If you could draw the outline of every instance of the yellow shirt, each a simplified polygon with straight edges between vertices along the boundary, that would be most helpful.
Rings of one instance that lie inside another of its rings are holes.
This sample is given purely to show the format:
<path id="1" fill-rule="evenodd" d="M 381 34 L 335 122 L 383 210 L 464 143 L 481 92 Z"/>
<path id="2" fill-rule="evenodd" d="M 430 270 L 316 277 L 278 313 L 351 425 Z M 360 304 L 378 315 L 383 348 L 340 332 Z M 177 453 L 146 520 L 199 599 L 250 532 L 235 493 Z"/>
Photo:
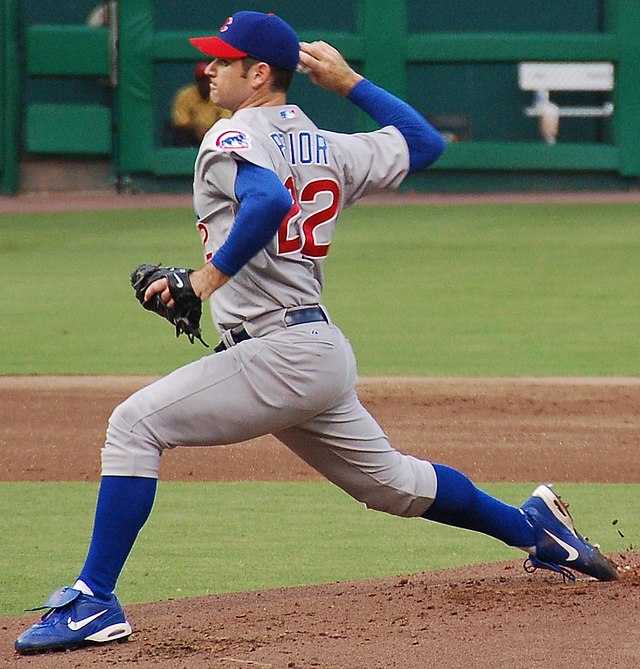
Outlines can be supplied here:
<path id="1" fill-rule="evenodd" d="M 201 139 L 214 123 L 221 118 L 228 118 L 232 115 L 230 111 L 219 107 L 209 100 L 203 100 L 199 92 L 197 84 L 191 84 L 180 89 L 174 98 L 172 114 L 172 124 L 177 127 L 184 128 L 191 128 L 197 135 Z"/>

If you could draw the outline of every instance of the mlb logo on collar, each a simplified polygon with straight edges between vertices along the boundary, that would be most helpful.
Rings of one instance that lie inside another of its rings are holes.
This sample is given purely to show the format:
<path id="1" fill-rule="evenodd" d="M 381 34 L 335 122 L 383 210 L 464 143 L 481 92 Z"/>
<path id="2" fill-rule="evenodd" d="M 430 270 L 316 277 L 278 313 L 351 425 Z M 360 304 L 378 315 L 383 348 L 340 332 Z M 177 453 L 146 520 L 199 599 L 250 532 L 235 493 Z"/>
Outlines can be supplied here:
<path id="1" fill-rule="evenodd" d="M 295 109 L 293 108 L 289 108 L 291 109 L 281 110 L 280 113 L 280 118 L 284 120 L 289 119 L 295 118 L 297 114 Z"/>

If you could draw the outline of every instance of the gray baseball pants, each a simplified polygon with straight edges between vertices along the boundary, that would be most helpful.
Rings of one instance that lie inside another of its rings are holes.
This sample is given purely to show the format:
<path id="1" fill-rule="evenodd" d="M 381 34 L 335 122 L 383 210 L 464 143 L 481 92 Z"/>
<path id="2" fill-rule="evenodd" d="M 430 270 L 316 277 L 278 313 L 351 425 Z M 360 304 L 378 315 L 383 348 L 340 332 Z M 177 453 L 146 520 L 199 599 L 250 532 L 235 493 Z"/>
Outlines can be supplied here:
<path id="1" fill-rule="evenodd" d="M 254 337 L 222 351 L 204 357 L 139 390 L 117 407 L 110 418 L 102 459 L 102 475 L 158 478 L 163 449 L 181 446 L 211 446 L 235 443 L 271 433 L 318 472 L 367 507 L 399 516 L 411 517 L 423 515 L 435 497 L 437 485 L 435 471 L 430 463 L 395 450 L 380 426 L 361 404 L 355 392 L 356 363 L 350 343 L 336 326 L 321 321 L 288 327 L 278 322 L 247 329 Z"/>

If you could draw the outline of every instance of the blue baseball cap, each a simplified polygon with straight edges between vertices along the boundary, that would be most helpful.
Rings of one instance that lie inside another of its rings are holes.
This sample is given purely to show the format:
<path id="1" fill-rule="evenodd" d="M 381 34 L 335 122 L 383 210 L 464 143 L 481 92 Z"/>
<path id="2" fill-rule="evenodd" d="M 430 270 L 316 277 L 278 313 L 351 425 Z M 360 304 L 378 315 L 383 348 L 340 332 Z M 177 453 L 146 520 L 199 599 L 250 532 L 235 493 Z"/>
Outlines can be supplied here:
<path id="1" fill-rule="evenodd" d="M 241 11 L 228 18 L 222 26 L 217 36 L 190 38 L 190 43 L 198 50 L 210 56 L 218 58 L 234 59 L 248 56 L 286 70 L 295 71 L 299 61 L 299 41 L 296 33 L 284 20 L 275 15 L 251 11 Z"/>

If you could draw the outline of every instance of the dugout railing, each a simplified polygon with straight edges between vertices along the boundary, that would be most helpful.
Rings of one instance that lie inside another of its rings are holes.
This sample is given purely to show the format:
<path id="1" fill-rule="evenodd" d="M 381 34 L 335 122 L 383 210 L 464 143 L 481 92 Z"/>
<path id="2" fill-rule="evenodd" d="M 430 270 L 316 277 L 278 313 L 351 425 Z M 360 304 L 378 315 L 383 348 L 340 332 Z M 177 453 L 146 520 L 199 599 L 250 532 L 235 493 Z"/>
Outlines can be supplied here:
<path id="1" fill-rule="evenodd" d="M 496 171 L 608 173 L 624 186 L 637 185 L 640 174 L 640 145 L 637 120 L 640 116 L 640 0 L 606 0 L 577 3 L 593 15 L 572 32 L 571 7 L 566 7 L 562 31 L 520 29 L 488 31 L 486 22 L 481 33 L 471 29 L 449 30 L 445 24 L 432 31 L 433 17 L 424 17 L 422 8 L 446 7 L 446 2 L 387 2 L 383 0 L 360 0 L 340 3 L 349 18 L 332 22 L 330 16 L 315 17 L 321 27 L 312 28 L 303 11 L 317 12 L 317 3 L 296 3 L 297 20 L 287 2 L 275 9 L 299 28 L 301 39 L 324 39 L 336 45 L 366 76 L 409 101 L 427 116 L 468 115 L 477 125 L 466 140 L 452 143 L 434 169 L 455 179 L 456 173 Z M 186 39 L 193 35 L 210 33 L 216 26 L 205 27 L 209 16 L 219 17 L 246 7 L 246 3 L 191 0 L 177 7 L 173 21 L 158 22 L 159 6 L 167 16 L 167 3 L 160 0 L 120 0 L 117 21 L 111 26 L 94 28 L 78 23 L 38 22 L 38 8 L 19 14 L 17 0 L 3 1 L 0 99 L 3 145 L 0 149 L 2 192 L 9 193 L 19 190 L 19 154 L 58 156 L 104 156 L 113 162 L 113 172 L 122 183 L 142 175 L 153 178 L 190 177 L 196 149 L 163 146 L 160 129 L 165 122 L 169 100 L 166 82 L 177 82 L 176 71 L 186 73 L 198 57 Z M 527 126 L 517 82 L 517 65 L 522 61 L 559 62 L 609 62 L 614 64 L 615 85 L 611 95 L 615 112 L 610 119 L 591 119 L 553 147 L 538 141 L 534 125 Z M 328 97 L 322 99 L 309 83 L 299 82 L 294 92 L 309 113 L 337 129 L 351 131 L 371 128 L 370 121 L 347 105 Z M 32 95 L 36 83 L 49 81 L 90 82 L 102 92 L 69 100 L 50 87 L 50 100 L 43 93 Z M 253 2 L 250 7 L 266 11 L 275 3 Z M 199 30 L 181 25 L 195 22 L 191 14 L 197 13 Z M 464 90 L 474 85 L 476 90 L 465 99 Z M 421 174 L 411 184 L 422 188 Z M 468 7 L 488 4 L 461 2 Z M 499 28 L 505 21 L 498 17 L 495 22 Z"/>

